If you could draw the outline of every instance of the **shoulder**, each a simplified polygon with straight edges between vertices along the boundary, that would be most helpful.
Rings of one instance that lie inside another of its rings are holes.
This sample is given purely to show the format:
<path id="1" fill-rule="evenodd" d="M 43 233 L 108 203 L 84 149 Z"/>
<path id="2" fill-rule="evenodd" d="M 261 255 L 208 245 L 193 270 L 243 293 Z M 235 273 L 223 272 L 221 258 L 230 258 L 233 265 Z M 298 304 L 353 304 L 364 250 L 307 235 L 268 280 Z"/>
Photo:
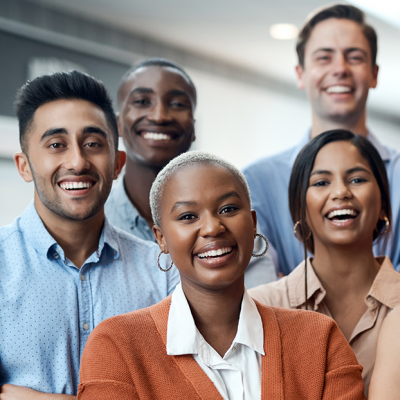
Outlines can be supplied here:
<path id="1" fill-rule="evenodd" d="M 12 224 L 5 226 L 1 227 L 0 230 L 0 248 L 7 245 L 10 241 L 20 241 L 18 242 L 24 241 L 24 237 L 23 230 L 21 226 L 21 217 L 17 217 Z"/>
<path id="2" fill-rule="evenodd" d="M 262 304 L 273 306 L 282 307 L 290 307 L 288 288 L 288 277 L 286 276 L 276 281 L 266 284 L 260 285 L 249 290 L 248 292 L 251 297 L 256 300 Z"/>

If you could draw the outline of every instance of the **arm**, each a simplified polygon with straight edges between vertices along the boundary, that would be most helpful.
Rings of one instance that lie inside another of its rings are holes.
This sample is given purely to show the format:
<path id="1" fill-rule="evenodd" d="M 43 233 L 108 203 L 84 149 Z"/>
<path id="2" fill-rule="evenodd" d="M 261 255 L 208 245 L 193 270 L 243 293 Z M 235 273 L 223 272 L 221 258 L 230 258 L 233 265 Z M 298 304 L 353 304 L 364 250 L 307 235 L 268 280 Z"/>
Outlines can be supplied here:
<path id="1" fill-rule="evenodd" d="M 332 325 L 327 345 L 327 363 L 325 377 L 325 382 L 323 396 L 323 400 L 361 400 L 365 399 L 364 392 L 364 384 L 361 373 L 363 368 L 358 363 L 353 351 L 342 333 L 336 324 L 332 320 Z"/>
<path id="2" fill-rule="evenodd" d="M 76 396 L 60 394 L 52 394 L 39 392 L 35 390 L 25 387 L 8 384 L 6 384 L 0 387 L 0 400 L 27 400 L 25 399 L 34 400 L 76 400 Z"/>
<path id="3" fill-rule="evenodd" d="M 376 360 L 369 390 L 369 400 L 400 400 L 400 381 L 398 376 L 400 369 L 400 345 L 398 335 L 400 331 L 400 307 L 389 313 L 380 331 L 378 339 Z"/>
<path id="4" fill-rule="evenodd" d="M 122 354 L 115 338 L 119 329 L 110 320 L 106 320 L 93 330 L 89 338 L 84 350 L 82 357 L 80 373 L 80 383 L 78 389 L 78 400 L 133 400 L 140 399 L 132 382 L 130 371 L 125 358 Z M 129 352 L 128 345 L 125 351 Z"/>

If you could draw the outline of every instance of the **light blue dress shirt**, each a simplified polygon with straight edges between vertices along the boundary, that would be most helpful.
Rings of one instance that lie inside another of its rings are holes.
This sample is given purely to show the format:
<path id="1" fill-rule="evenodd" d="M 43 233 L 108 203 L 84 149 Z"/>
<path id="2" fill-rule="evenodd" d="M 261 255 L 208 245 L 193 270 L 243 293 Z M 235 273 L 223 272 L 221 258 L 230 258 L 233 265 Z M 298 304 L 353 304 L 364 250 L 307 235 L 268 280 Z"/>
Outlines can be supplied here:
<path id="1" fill-rule="evenodd" d="M 179 276 L 175 267 L 165 274 L 159 270 L 156 263 L 159 247 L 153 243 L 142 240 L 112 226 L 105 220 L 97 251 L 92 254 L 80 269 L 67 259 L 62 249 L 45 228 L 32 202 L 21 217 L 17 218 L 12 225 L 0 228 L 0 385 L 7 383 L 24 386 L 48 393 L 76 394 L 79 376 L 80 359 L 90 332 L 104 319 L 119 314 L 150 306 L 160 301 L 172 292 L 179 281 Z M 162 267 L 166 268 L 171 260 L 166 256 L 161 258 Z"/>
<path id="2" fill-rule="evenodd" d="M 259 227 L 262 233 L 267 236 L 277 252 L 278 257 L 277 262 L 279 270 L 287 276 L 298 264 L 304 260 L 304 250 L 303 245 L 293 234 L 293 224 L 289 209 L 288 194 L 289 182 L 292 169 L 295 160 L 300 151 L 309 140 L 310 135 L 309 131 L 297 146 L 279 154 L 259 160 L 244 169 L 244 173 L 249 185 L 254 209 L 257 213 Z M 374 252 L 376 256 L 386 254 L 391 260 L 396 269 L 399 270 L 400 265 L 400 152 L 384 146 L 369 132 L 367 137 L 376 148 L 385 163 L 391 192 L 393 235 L 385 251 L 383 247 L 384 242 L 380 241 L 374 245 Z"/>
<path id="3" fill-rule="evenodd" d="M 111 224 L 119 228 L 135 235 L 145 240 L 155 241 L 154 235 L 146 221 L 132 204 L 126 192 L 124 185 L 124 178 L 125 174 L 123 174 L 114 187 L 105 205 L 105 210 L 107 217 Z M 272 248 L 267 254 L 259 258 L 252 258 L 246 271 L 245 276 L 245 283 L 247 288 L 251 288 L 262 284 L 271 282 L 278 279 L 276 267 L 270 253 L 274 251 Z M 263 239 L 257 238 L 255 242 L 254 252 L 261 253 L 265 245 Z"/>

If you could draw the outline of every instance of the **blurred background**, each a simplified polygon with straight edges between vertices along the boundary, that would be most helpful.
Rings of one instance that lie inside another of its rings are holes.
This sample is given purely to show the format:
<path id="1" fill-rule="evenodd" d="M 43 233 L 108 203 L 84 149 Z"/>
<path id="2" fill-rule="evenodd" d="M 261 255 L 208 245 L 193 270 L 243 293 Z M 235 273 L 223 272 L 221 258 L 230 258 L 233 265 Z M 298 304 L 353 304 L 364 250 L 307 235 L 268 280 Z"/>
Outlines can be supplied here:
<path id="1" fill-rule="evenodd" d="M 197 139 L 192 148 L 209 151 L 225 158 L 240 168 L 259 158 L 276 153 L 296 144 L 310 127 L 310 112 L 304 93 L 297 89 L 294 70 L 296 64 L 295 43 L 296 29 L 300 28 L 309 13 L 327 2 L 318 0 L 201 0 L 67 0 L 0 0 L 0 226 L 11 223 L 15 217 L 21 214 L 33 197 L 33 184 L 24 183 L 17 171 L 11 156 L 19 150 L 18 127 L 13 108 L 15 93 L 27 80 L 46 73 L 74 69 L 84 71 L 103 81 L 114 99 L 120 78 L 129 67 L 146 58 L 157 56 L 171 59 L 187 69 L 198 90 L 198 107 L 196 113 L 196 125 Z M 367 12 L 368 21 L 377 31 L 379 40 L 378 63 L 380 67 L 378 88 L 370 92 L 368 104 L 368 126 L 382 142 L 400 150 L 400 81 L 398 73 L 400 62 L 400 0 L 358 0 L 350 2 Z M 279 27 L 271 28 L 277 24 L 291 24 Z"/>

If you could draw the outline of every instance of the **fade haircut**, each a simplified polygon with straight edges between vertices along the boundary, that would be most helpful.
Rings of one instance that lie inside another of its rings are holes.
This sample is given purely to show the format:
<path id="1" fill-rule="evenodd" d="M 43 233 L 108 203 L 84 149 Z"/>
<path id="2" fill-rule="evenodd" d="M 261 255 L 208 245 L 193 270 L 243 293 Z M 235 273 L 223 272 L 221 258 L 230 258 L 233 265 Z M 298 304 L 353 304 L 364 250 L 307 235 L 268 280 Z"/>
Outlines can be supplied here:
<path id="1" fill-rule="evenodd" d="M 315 26 L 322 21 L 333 18 L 340 19 L 346 19 L 355 22 L 359 24 L 370 46 L 371 54 L 372 67 L 375 67 L 377 54 L 377 35 L 375 30 L 369 25 L 365 23 L 365 15 L 363 11 L 353 6 L 345 4 L 337 4 L 317 9 L 306 21 L 299 33 L 296 48 L 298 59 L 298 63 L 304 68 L 305 47 Z"/>
<path id="2" fill-rule="evenodd" d="M 48 75 L 44 75 L 27 82 L 17 93 L 15 104 L 15 108 L 19 124 L 19 138 L 22 151 L 27 155 L 28 147 L 28 143 L 27 136 L 31 128 L 36 110 L 43 105 L 50 102 L 60 100 L 85 100 L 101 108 L 105 115 L 109 127 L 113 133 L 114 139 L 115 151 L 118 151 L 118 130 L 116 118 L 111 99 L 105 87 L 102 82 L 84 73 L 75 70 L 70 72 L 61 72 Z"/>
<path id="3" fill-rule="evenodd" d="M 172 68 L 180 72 L 184 77 L 193 90 L 194 94 L 195 107 L 197 102 L 197 93 L 196 88 L 193 82 L 189 76 L 184 69 L 172 61 L 167 59 L 161 58 L 150 58 L 141 62 L 130 69 L 125 73 L 121 79 L 119 86 L 118 93 L 118 103 L 119 101 L 119 97 L 121 88 L 131 77 L 135 72 L 141 68 L 155 66 L 161 67 Z"/>
<path id="4" fill-rule="evenodd" d="M 221 167 L 229 171 L 241 184 L 244 190 L 251 210 L 251 201 L 249 188 L 244 175 L 235 166 L 219 157 L 203 151 L 190 151 L 192 152 L 183 153 L 172 160 L 160 171 L 152 185 L 150 193 L 150 204 L 152 216 L 155 225 L 161 227 L 161 214 L 160 212 L 163 192 L 166 184 L 175 173 L 189 166 L 197 164 L 207 164 Z"/>

